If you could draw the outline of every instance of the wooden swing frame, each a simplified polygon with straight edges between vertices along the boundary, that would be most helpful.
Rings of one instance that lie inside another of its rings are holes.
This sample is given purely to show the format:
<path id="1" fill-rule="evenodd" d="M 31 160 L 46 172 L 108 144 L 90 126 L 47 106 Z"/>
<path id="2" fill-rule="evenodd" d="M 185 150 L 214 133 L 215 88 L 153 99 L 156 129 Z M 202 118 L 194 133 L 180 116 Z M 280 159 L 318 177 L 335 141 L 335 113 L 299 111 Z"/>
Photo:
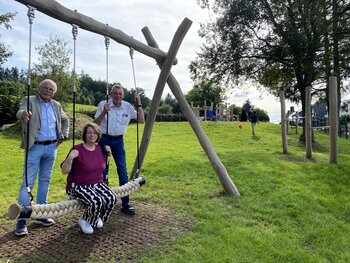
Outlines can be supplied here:
<path id="1" fill-rule="evenodd" d="M 176 55 L 184 38 L 192 24 L 191 19 L 185 18 L 179 26 L 172 40 L 171 44 L 167 53 L 161 50 L 154 39 L 148 27 L 143 27 L 142 32 L 148 44 L 147 45 L 126 34 L 120 30 L 109 26 L 82 14 L 76 11 L 71 10 L 52 0 L 43 1 L 39 0 L 15 0 L 15 1 L 35 8 L 39 11 L 55 19 L 71 24 L 76 25 L 80 28 L 112 39 L 119 43 L 155 59 L 160 69 L 160 72 L 151 103 L 142 138 L 139 151 L 139 155 L 136 159 L 131 174 L 135 174 L 136 170 L 141 169 L 150 141 L 154 123 L 164 88 L 167 83 L 179 104 L 182 111 L 186 118 L 189 122 L 207 156 L 216 172 L 223 187 L 226 192 L 231 195 L 240 196 L 239 192 L 216 153 L 194 114 L 183 93 L 178 82 L 171 72 L 172 66 L 177 64 Z M 23 212 L 23 209 L 13 208 L 17 206 L 15 204 L 10 207 L 11 218 L 14 219 Z M 32 210 L 34 210 L 35 204 Z"/>

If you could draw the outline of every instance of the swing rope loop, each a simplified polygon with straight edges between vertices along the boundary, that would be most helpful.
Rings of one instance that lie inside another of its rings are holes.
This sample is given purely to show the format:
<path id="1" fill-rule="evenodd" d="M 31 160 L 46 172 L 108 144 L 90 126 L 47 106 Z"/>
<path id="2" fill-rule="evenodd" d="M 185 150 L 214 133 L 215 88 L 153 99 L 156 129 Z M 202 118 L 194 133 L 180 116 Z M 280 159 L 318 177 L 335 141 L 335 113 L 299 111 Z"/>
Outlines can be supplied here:
<path id="1" fill-rule="evenodd" d="M 109 57 L 108 53 L 110 42 L 110 38 L 106 36 L 105 35 L 105 39 L 106 57 L 106 103 L 108 103 L 109 90 L 108 85 L 108 63 L 108 57 Z M 106 119 L 107 117 L 106 124 L 106 133 L 108 136 L 109 132 L 109 125 L 108 127 L 109 119 L 109 115 L 107 111 L 107 114 Z M 104 173 L 104 181 L 107 185 L 109 184 L 108 179 L 108 174 L 106 173 Z M 107 167 L 109 166 L 109 158 L 107 154 L 105 157 L 106 168 Z"/>
<path id="2" fill-rule="evenodd" d="M 29 34 L 28 63 L 27 84 L 27 112 L 29 112 L 30 108 L 30 95 L 31 75 L 31 66 L 32 38 L 32 27 L 33 21 L 35 17 L 35 8 L 31 7 L 32 6 L 27 6 L 28 10 L 27 14 L 29 22 Z M 27 128 L 26 138 L 27 144 L 26 142 L 25 159 L 25 174 L 26 188 L 30 201 L 31 206 L 32 204 L 34 199 L 28 182 L 28 153 L 29 149 L 28 144 L 29 140 L 30 120 L 28 120 L 26 128 Z"/>
<path id="3" fill-rule="evenodd" d="M 108 85 L 108 76 L 109 78 L 108 71 L 108 56 L 109 58 L 108 53 L 108 51 L 110 43 L 110 38 L 105 36 L 105 40 L 106 56 L 106 103 L 108 103 L 109 90 Z M 108 111 L 107 114 L 107 116 L 106 131 L 107 129 L 106 133 L 108 136 Z"/>
<path id="4" fill-rule="evenodd" d="M 72 27 L 72 32 L 74 45 L 73 54 L 73 67 L 72 71 L 73 83 L 73 132 L 72 130 L 73 147 L 74 149 L 75 141 L 75 117 L 76 109 L 75 111 L 76 97 L 76 43 L 78 32 L 78 26 L 77 26 L 73 24 Z"/>
<path id="5" fill-rule="evenodd" d="M 133 78 L 134 82 L 135 92 L 139 91 L 137 89 L 136 79 L 135 72 L 135 71 L 133 59 L 134 59 L 134 50 L 131 46 L 129 49 L 129 52 L 132 65 Z"/>
<path id="6" fill-rule="evenodd" d="M 35 17 L 35 11 L 36 9 L 34 7 L 28 6 L 28 10 L 27 14 L 29 22 L 29 50 L 28 69 L 27 84 L 30 85 L 31 83 L 31 52 L 32 46 L 31 48 L 32 40 L 32 27 L 33 21 Z"/>
<path id="7" fill-rule="evenodd" d="M 78 32 L 78 26 L 73 24 L 72 27 L 73 42 L 74 46 L 73 53 L 73 67 L 72 71 L 73 83 L 73 114 L 72 133 L 72 149 L 74 149 L 75 143 L 75 130 L 76 117 L 75 119 L 76 111 L 76 43 Z M 75 185 L 74 174 L 72 171 L 72 185 L 71 183 L 72 189 L 74 189 Z M 74 159 L 73 162 L 72 167 L 74 164 Z"/>
<path id="8" fill-rule="evenodd" d="M 136 124 L 137 132 L 136 130 L 137 140 L 136 144 L 137 150 L 137 169 L 134 175 L 131 175 L 131 178 L 134 179 L 138 177 L 139 175 L 140 170 L 140 166 L 139 147 L 139 122 L 138 124 L 139 115 L 138 111 L 139 106 L 137 102 L 135 100 L 136 111 L 137 115 L 136 116 Z M 135 71 L 133 59 L 134 57 L 134 50 L 131 46 L 129 49 L 129 53 L 131 61 L 132 67 L 133 78 L 134 82 L 135 92 L 138 92 L 138 88 L 137 88 Z"/>

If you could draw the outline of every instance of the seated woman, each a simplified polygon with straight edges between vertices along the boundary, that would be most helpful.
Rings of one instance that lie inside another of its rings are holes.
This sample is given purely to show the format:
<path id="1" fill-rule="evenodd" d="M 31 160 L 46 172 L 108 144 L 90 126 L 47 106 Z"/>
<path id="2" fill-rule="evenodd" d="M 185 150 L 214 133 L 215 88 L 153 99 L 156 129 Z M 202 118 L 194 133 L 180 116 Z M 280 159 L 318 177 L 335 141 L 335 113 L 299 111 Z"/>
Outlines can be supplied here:
<path id="1" fill-rule="evenodd" d="M 102 228 L 105 221 L 106 223 L 116 203 L 116 196 L 107 185 L 103 182 L 103 172 L 106 165 L 105 158 L 100 147 L 97 143 L 100 139 L 102 134 L 98 125 L 94 123 L 89 123 L 84 126 L 82 135 L 83 143 L 74 146 L 67 156 L 65 160 L 61 165 L 62 174 L 68 174 L 66 188 L 67 194 L 71 197 L 82 201 L 86 206 L 85 210 L 78 222 L 82 230 L 86 234 L 93 234 L 93 227 Z M 106 147 L 106 151 L 109 155 L 111 151 L 108 145 Z"/>

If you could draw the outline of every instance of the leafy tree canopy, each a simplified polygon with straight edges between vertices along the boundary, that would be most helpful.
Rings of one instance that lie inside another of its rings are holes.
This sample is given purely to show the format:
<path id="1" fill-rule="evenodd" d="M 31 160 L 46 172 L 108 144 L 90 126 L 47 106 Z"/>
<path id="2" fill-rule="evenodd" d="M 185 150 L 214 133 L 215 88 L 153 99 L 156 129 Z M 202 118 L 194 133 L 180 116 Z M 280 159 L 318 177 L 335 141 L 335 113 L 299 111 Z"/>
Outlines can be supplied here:
<path id="1" fill-rule="evenodd" d="M 201 79 L 199 83 L 194 85 L 194 87 L 187 93 L 186 98 L 189 103 L 193 102 L 193 103 L 196 107 L 197 105 L 202 106 L 204 105 L 204 101 L 206 100 L 207 104 L 213 103 L 216 105 L 221 104 L 224 100 L 226 98 L 224 94 L 225 94 L 224 89 L 219 85 L 206 79 Z"/>
<path id="2" fill-rule="evenodd" d="M 350 48 L 348 44 L 350 2 L 345 0 L 316 0 L 312 1 L 298 0 L 283 1 L 279 0 L 214 0 L 211 7 L 209 0 L 198 0 L 199 4 L 205 8 L 209 8 L 214 14 L 214 19 L 208 23 L 201 26 L 200 36 L 207 39 L 196 60 L 191 63 L 190 67 L 192 78 L 197 79 L 207 78 L 217 83 L 227 83 L 232 86 L 240 75 L 255 80 L 276 95 L 282 87 L 286 92 L 286 98 L 296 101 L 301 101 L 304 109 L 305 95 L 305 87 L 326 82 L 330 74 L 335 74 L 340 79 L 346 77 L 349 73 L 349 58 Z M 327 93 L 325 88 L 320 92 Z M 322 86 L 314 85 L 315 89 Z"/>
<path id="3" fill-rule="evenodd" d="M 11 29 L 10 21 L 13 19 L 16 14 L 14 13 L 7 13 L 3 14 L 0 14 L 0 28 L 5 27 L 5 29 Z M 0 41 L 0 65 L 7 61 L 8 57 L 10 57 L 12 54 L 5 45 L 5 44 Z M 0 37 L 1 39 L 1 34 Z"/>

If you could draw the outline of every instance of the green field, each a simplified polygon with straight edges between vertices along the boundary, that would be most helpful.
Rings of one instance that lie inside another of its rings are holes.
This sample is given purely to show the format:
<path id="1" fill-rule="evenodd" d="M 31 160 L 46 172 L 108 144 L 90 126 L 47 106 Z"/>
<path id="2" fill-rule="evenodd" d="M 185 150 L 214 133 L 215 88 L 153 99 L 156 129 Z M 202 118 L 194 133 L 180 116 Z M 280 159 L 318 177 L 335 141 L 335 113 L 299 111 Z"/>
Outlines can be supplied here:
<path id="1" fill-rule="evenodd" d="M 78 111 L 95 111 L 97 108 L 98 107 L 93 105 L 89 105 L 77 104 L 76 102 L 75 106 L 75 110 Z M 65 110 L 69 112 L 72 112 L 73 110 L 73 105 L 74 104 L 71 103 L 67 104 Z"/>
<path id="2" fill-rule="evenodd" d="M 304 147 L 298 144 L 298 136 L 292 128 L 288 137 L 289 147 L 289 154 L 283 156 L 281 143 L 280 126 L 275 124 L 261 123 L 256 126 L 256 136 L 252 138 L 249 123 L 243 125 L 243 129 L 239 129 L 237 122 L 224 123 L 202 122 L 202 126 L 218 155 L 241 194 L 241 198 L 227 195 L 195 135 L 188 123 L 168 123 L 160 122 L 155 124 L 149 148 L 144 162 L 143 171 L 148 183 L 132 195 L 132 199 L 158 205 L 183 214 L 195 222 L 192 231 L 161 248 L 153 251 L 150 256 L 140 262 L 350 262 L 350 140 L 338 139 L 338 165 L 329 165 L 328 135 L 321 132 L 315 132 L 316 143 L 313 147 L 313 159 L 307 161 Z M 20 140 L 16 137 L 0 135 L 1 153 L 0 173 L 1 187 L 0 211 L 3 220 L 6 216 L 8 205 L 16 201 L 19 186 L 21 181 L 23 162 L 23 151 L 19 149 Z M 59 163 L 63 161 L 71 145 L 71 140 L 62 144 L 59 149 L 49 197 L 51 202 L 59 201 L 66 198 L 65 191 L 65 176 L 60 173 Z M 125 139 L 129 172 L 132 167 L 136 154 L 136 125 L 130 125 Z M 110 176 L 111 186 L 118 186 L 116 176 Z M 14 224 L 13 221 L 6 220 L 7 224 Z"/>

